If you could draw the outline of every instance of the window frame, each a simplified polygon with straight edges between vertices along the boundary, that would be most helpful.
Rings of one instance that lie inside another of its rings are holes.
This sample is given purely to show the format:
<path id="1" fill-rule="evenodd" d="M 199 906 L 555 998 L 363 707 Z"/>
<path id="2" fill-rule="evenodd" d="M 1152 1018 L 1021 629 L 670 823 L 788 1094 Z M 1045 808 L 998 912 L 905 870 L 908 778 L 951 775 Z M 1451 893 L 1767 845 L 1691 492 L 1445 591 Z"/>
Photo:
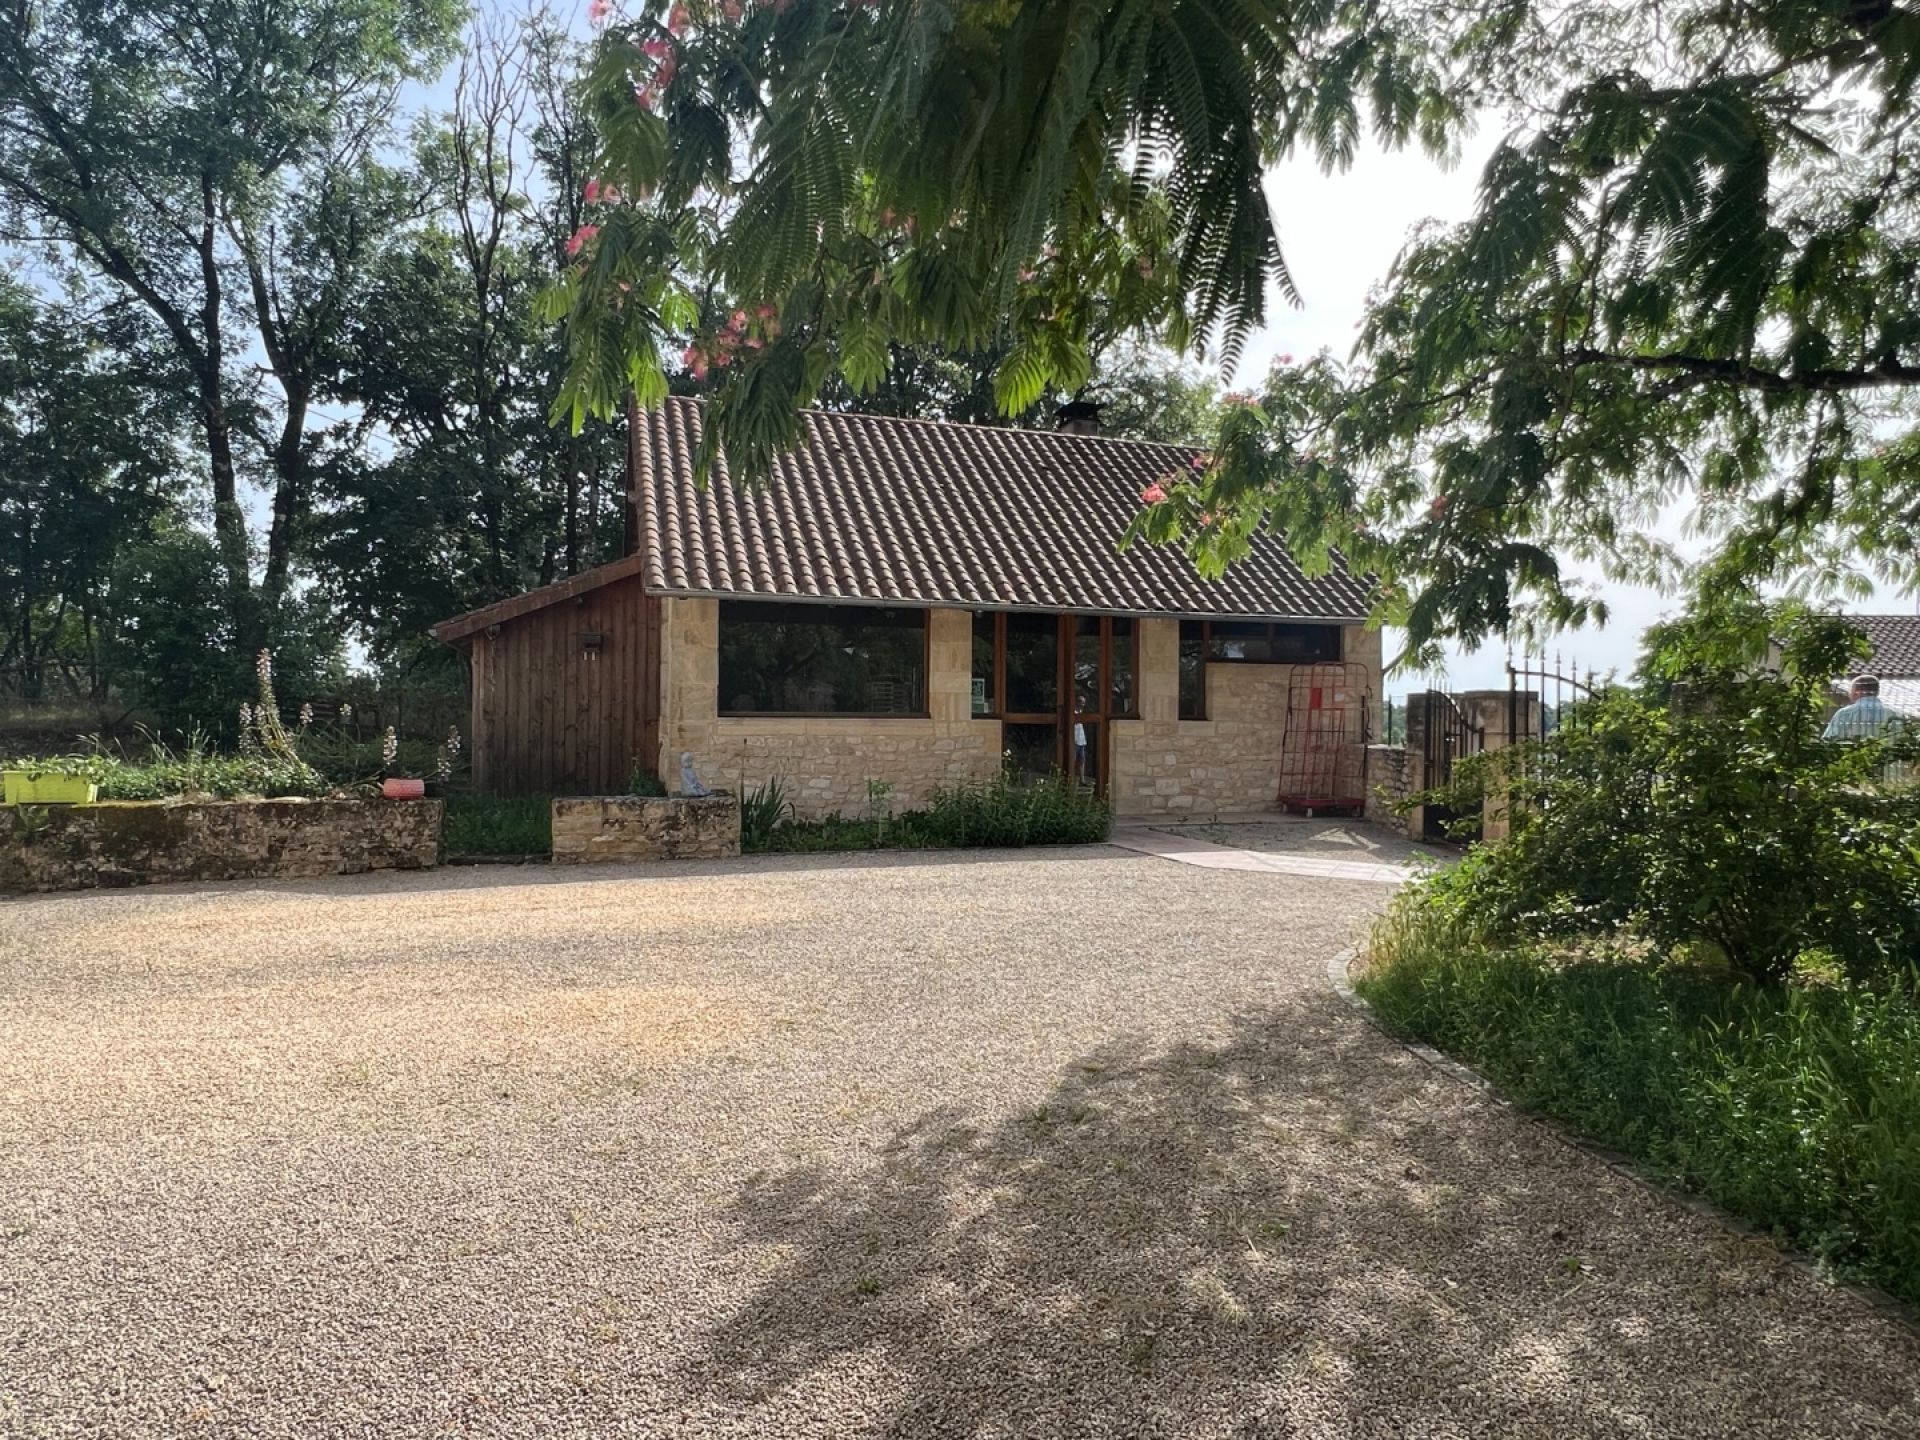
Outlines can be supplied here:
<path id="1" fill-rule="evenodd" d="M 925 606 L 875 604 L 843 601 L 815 604 L 783 600 L 722 599 L 718 602 L 715 613 L 716 717 L 731 720 L 788 719 L 925 721 L 931 718 L 930 700 L 932 649 L 931 611 Z M 720 667 L 725 606 L 732 605 L 828 611 L 839 610 L 901 611 L 919 616 L 921 637 L 920 708 L 911 711 L 829 710 L 738 710 L 721 703 L 717 680 Z"/>
<path id="2" fill-rule="evenodd" d="M 1211 645 L 1210 622 L 1203 619 L 1182 619 L 1177 622 L 1175 658 L 1176 662 L 1176 718 L 1178 722 L 1203 723 L 1209 719 L 1208 669 Z M 1182 633 L 1189 624 L 1199 628 L 1199 654 L 1197 674 L 1198 696 L 1197 714 L 1184 714 L 1179 686 L 1181 658 L 1180 650 L 1186 638 Z"/>
<path id="3" fill-rule="evenodd" d="M 972 610 L 969 623 L 969 718 L 1010 723 L 1041 723 L 1042 717 L 1052 722 L 1062 710 L 1061 697 L 1065 699 L 1065 709 L 1075 717 L 1095 714 L 1101 722 L 1140 719 L 1140 616 L 1065 611 L 1044 613 L 1056 624 L 1056 705 L 1049 711 L 1010 711 L 1007 707 L 1007 618 L 1016 611 L 1002 610 Z M 1075 635 L 1071 626 L 1084 618 L 1100 621 L 1100 660 L 1102 703 L 1097 711 L 1080 711 L 1073 702 L 1071 667 Z M 991 695 L 989 709 L 976 712 L 971 709 L 971 681 L 973 677 L 973 627 L 983 615 L 993 619 Z M 1133 624 L 1131 707 L 1123 712 L 1113 707 L 1113 624 L 1118 619 Z"/>

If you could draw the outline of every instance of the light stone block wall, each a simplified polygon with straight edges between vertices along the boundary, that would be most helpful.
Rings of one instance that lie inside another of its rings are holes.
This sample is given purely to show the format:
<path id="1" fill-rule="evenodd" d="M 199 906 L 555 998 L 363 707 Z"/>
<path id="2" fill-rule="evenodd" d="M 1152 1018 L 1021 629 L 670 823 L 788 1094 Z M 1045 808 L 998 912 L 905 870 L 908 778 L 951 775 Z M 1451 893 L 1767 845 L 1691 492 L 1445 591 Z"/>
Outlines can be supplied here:
<path id="1" fill-rule="evenodd" d="M 703 599 L 663 600 L 660 775 L 677 788 L 680 752 L 691 751 L 703 782 L 747 795 L 768 779 L 780 780 L 800 819 L 814 819 L 835 813 L 866 814 L 870 780 L 892 786 L 885 803 L 891 811 L 925 805 L 937 787 L 993 778 L 1000 767 L 1000 722 L 971 717 L 971 613 L 941 608 L 929 613 L 928 717 L 721 717 L 718 713 L 718 601 Z"/>
<path id="2" fill-rule="evenodd" d="M 552 860 L 556 864 L 646 860 L 731 858 L 740 854 L 741 822 L 739 798 L 731 794 L 715 794 L 704 797 L 557 797 L 552 803 Z"/>
<path id="3" fill-rule="evenodd" d="M 1140 719 L 1114 721 L 1111 790 L 1117 815 L 1206 815 L 1270 809 L 1276 802 L 1280 783 L 1281 751 L 1292 666 L 1222 663 L 1207 666 L 1207 720 L 1178 719 L 1178 621 L 1148 619 L 1140 623 Z M 1378 631 L 1356 626 L 1343 630 L 1343 659 L 1365 666 L 1367 695 L 1351 698 L 1355 740 L 1359 743 L 1362 717 L 1381 696 L 1381 638 Z"/>
<path id="4" fill-rule="evenodd" d="M 1409 752 L 1404 745 L 1371 744 L 1367 748 L 1367 790 L 1365 816 L 1367 821 L 1406 833 L 1408 816 L 1397 807 L 1412 793 L 1411 778 L 1414 768 Z"/>

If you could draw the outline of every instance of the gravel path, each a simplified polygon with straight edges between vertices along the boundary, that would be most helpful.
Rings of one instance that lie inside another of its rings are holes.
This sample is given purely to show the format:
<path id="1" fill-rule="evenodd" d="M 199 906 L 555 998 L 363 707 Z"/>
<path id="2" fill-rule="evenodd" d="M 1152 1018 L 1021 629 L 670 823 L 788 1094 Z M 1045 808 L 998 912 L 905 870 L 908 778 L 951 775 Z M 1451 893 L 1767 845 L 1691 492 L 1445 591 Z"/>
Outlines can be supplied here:
<path id="1" fill-rule="evenodd" d="M 1332 995 L 1324 964 L 1385 898 L 1383 886 L 1191 868 L 1099 847 L 1043 854 L 787 859 L 648 872 L 505 870 L 45 898 L 0 904 L 0 1434 L 601 1437 L 1913 1436 L 1920 1428 L 1920 1339 L 1771 1254 L 1646 1192 L 1406 1055 Z"/>

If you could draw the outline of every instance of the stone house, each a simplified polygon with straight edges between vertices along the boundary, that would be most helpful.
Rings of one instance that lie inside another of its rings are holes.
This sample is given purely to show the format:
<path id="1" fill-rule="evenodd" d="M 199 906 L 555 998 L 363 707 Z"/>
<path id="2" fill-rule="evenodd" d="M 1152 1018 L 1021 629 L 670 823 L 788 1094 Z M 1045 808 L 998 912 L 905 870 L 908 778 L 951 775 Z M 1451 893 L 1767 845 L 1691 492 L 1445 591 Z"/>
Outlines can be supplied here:
<path id="1" fill-rule="evenodd" d="M 1158 547 L 1116 548 L 1146 486 L 1188 468 L 1195 451 L 1068 429 L 1029 430 L 824 412 L 805 415 L 806 438 L 760 489 L 733 485 L 721 456 L 706 487 L 693 480 L 702 405 L 680 398 L 632 418 L 627 554 L 618 561 L 437 625 L 434 634 L 471 657 L 471 757 L 477 786 L 506 793 L 624 793 L 635 769 L 676 781 L 686 751 L 708 785 L 746 790 L 777 778 L 803 817 L 866 809 L 870 783 L 885 786 L 893 806 L 923 804 L 935 788 L 1014 772 L 1028 777 L 1062 771 L 1105 789 L 1120 814 L 1257 810 L 1300 798 L 1360 804 L 1366 727 L 1381 690 L 1380 633 L 1366 626 L 1367 586 L 1340 563 L 1313 579 L 1268 535 L 1222 579 L 1206 580 L 1181 553 Z"/>

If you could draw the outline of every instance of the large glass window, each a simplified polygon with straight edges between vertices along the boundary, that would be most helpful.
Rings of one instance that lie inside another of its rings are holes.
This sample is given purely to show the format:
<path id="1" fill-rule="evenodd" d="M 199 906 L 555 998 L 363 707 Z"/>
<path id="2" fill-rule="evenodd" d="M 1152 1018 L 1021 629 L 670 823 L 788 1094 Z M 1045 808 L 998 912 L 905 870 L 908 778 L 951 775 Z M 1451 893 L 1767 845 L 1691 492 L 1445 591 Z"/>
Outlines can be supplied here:
<path id="1" fill-rule="evenodd" d="M 1210 639 L 1208 658 L 1212 660 L 1257 663 L 1291 663 L 1339 660 L 1341 635 L 1339 626 L 1269 622 L 1212 621 L 1208 627 Z"/>
<path id="2" fill-rule="evenodd" d="M 1055 615 L 1017 612 L 1006 615 L 1005 634 L 1006 713 L 1013 714 L 1054 712 L 1059 703 L 1059 621 Z"/>
<path id="3" fill-rule="evenodd" d="M 1206 718 L 1206 672 L 1207 650 L 1206 622 L 1183 619 L 1180 623 L 1179 640 L 1179 718 L 1187 720 L 1202 720 Z"/>
<path id="4" fill-rule="evenodd" d="M 996 644 L 997 616 L 992 612 L 974 612 L 972 623 L 971 712 L 977 716 L 999 714 L 996 667 Z"/>
<path id="5" fill-rule="evenodd" d="M 1138 715 L 1138 697 L 1135 681 L 1135 622 L 1129 618 L 1116 618 L 1111 621 L 1110 683 L 1112 715 L 1121 717 Z"/>
<path id="6" fill-rule="evenodd" d="M 918 715 L 926 713 L 926 611 L 911 609 L 722 601 L 719 608 L 719 702 L 721 714 L 802 714 Z"/>

